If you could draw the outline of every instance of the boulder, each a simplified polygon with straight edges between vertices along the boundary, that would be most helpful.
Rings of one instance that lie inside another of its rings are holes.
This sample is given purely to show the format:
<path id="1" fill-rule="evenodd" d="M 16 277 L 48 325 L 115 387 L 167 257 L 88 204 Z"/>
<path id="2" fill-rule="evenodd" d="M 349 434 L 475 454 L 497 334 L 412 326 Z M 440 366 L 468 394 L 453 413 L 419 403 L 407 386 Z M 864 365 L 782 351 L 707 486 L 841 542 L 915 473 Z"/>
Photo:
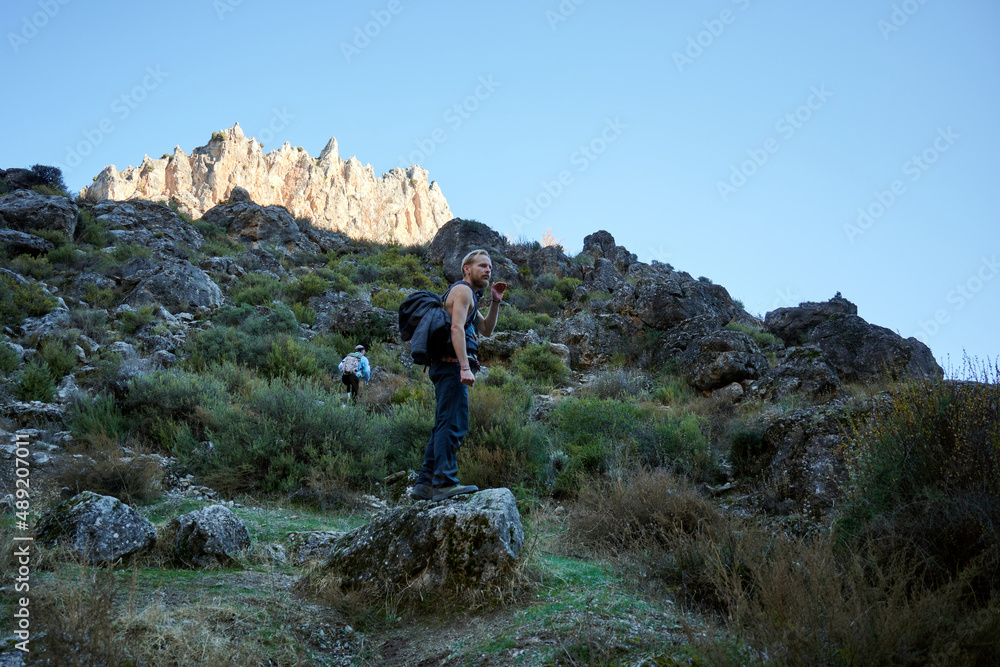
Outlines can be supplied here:
<path id="1" fill-rule="evenodd" d="M 583 251 L 597 259 L 604 258 L 610 261 L 617 271 L 622 274 L 628 272 L 631 264 L 637 261 L 636 255 L 628 252 L 625 247 L 616 245 L 613 236 L 607 231 L 601 230 L 585 237 L 583 243 Z"/>
<path id="2" fill-rule="evenodd" d="M 482 249 L 489 253 L 493 267 L 493 281 L 512 281 L 518 277 L 518 268 L 506 257 L 507 243 L 497 232 L 481 222 L 454 218 L 440 228 L 435 235 L 428 248 L 427 257 L 430 261 L 443 265 L 445 275 L 451 283 L 462 279 L 462 260 L 470 251 Z"/>
<path id="3" fill-rule="evenodd" d="M 30 234 L 12 229 L 0 228 L 0 247 L 5 247 L 8 256 L 14 257 L 24 254 L 36 256 L 49 252 L 55 247 L 53 243 L 43 238 Z"/>
<path id="4" fill-rule="evenodd" d="M 309 306 L 317 312 L 316 319 L 312 327 L 313 331 L 324 331 L 328 330 L 348 334 L 358 334 L 364 336 L 385 336 L 388 341 L 400 342 L 399 334 L 398 313 L 373 306 L 369 300 L 355 299 L 333 292 L 329 292 L 309 299 Z"/>
<path id="5" fill-rule="evenodd" d="M 907 378 L 918 379 L 938 379 L 943 377 L 943 371 L 926 345 L 915 338 L 904 339 L 898 334 L 884 327 L 870 324 L 856 314 L 830 318 L 813 329 L 809 335 L 809 343 L 821 351 L 826 361 L 837 373 L 842 381 L 872 381 L 885 377 L 895 380 Z"/>
<path id="6" fill-rule="evenodd" d="M 752 339 L 747 334 L 737 331 L 719 330 L 696 339 L 679 357 L 683 376 L 690 385 L 701 391 L 710 391 L 724 387 L 735 382 L 742 383 L 759 378 L 769 368 L 767 360 Z"/>
<path id="7" fill-rule="evenodd" d="M 826 361 L 819 349 L 808 346 L 789 347 L 781 353 L 777 366 L 762 377 L 750 387 L 749 392 L 752 397 L 768 401 L 777 401 L 793 395 L 801 396 L 813 401 L 818 401 L 835 397 L 841 385 L 838 374 Z"/>
<path id="8" fill-rule="evenodd" d="M 584 369 L 607 362 L 616 354 L 627 348 L 634 339 L 643 333 L 642 325 L 633 318 L 617 314 L 596 314 L 581 312 L 567 318 L 555 321 L 549 328 L 549 335 L 553 342 L 565 345 L 569 348 L 572 368 L 576 370 Z"/>
<path id="9" fill-rule="evenodd" d="M 612 262 L 604 257 L 596 259 L 594 268 L 586 272 L 582 283 L 590 290 L 602 292 L 613 293 L 623 286 L 628 286 L 623 277 Z"/>
<path id="10" fill-rule="evenodd" d="M 63 545 L 90 564 L 114 562 L 149 550 L 155 542 L 156 534 L 152 524 L 127 505 L 114 497 L 100 495 L 87 490 L 49 510 L 40 518 L 35 527 L 35 537 L 41 543 L 48 546 Z"/>
<path id="11" fill-rule="evenodd" d="M 795 346 L 807 343 L 810 334 L 814 328 L 833 317 L 858 314 L 856 305 L 844 298 L 838 293 L 827 302 L 804 302 L 795 307 L 780 308 L 765 314 L 764 326 L 766 330 L 782 339 L 786 346 Z"/>
<path id="12" fill-rule="evenodd" d="M 844 486 L 848 480 L 844 447 L 852 419 L 852 412 L 836 403 L 792 412 L 766 420 L 763 426 L 764 471 L 767 477 L 766 487 L 772 490 L 778 507 L 794 510 L 818 519 L 831 511 L 842 496 Z"/>
<path id="13" fill-rule="evenodd" d="M 172 313 L 191 311 L 208 315 L 222 305 L 224 301 L 223 293 L 216 283 L 201 269 L 186 261 L 174 260 L 164 262 L 153 271 L 145 275 L 125 297 L 124 302 L 135 307 L 146 305 L 159 304 Z"/>
<path id="14" fill-rule="evenodd" d="M 568 277 L 581 278 L 580 270 L 564 252 L 556 245 L 540 247 L 529 252 L 523 259 L 519 258 L 515 260 L 518 265 L 527 265 L 535 276 L 550 274 L 559 277 Z"/>
<path id="15" fill-rule="evenodd" d="M 68 197 L 41 195 L 29 190 L 17 190 L 0 199 L 0 226 L 24 232 L 29 232 L 34 229 L 64 232 L 68 238 L 72 239 L 75 233 L 79 212 L 77 207 Z"/>
<path id="16" fill-rule="evenodd" d="M 500 360 L 509 359 L 517 350 L 527 346 L 540 343 L 541 339 L 534 330 L 526 331 L 504 331 L 496 332 L 493 336 L 479 338 L 479 358 L 484 361 L 489 360 Z"/>
<path id="17" fill-rule="evenodd" d="M 320 562 L 325 561 L 336 547 L 338 543 L 347 533 L 343 531 L 299 531 L 286 533 L 286 541 L 292 553 L 292 564 L 302 566 L 314 562 Z"/>
<path id="18" fill-rule="evenodd" d="M 222 226 L 232 238 L 246 244 L 251 248 L 257 248 L 260 244 L 280 249 L 289 255 L 301 252 L 320 253 L 320 247 L 301 231 L 295 220 L 285 207 L 276 205 L 262 206 L 252 201 L 247 191 L 241 187 L 235 187 L 230 194 L 229 201 L 217 205 L 205 212 L 201 219 Z"/>
<path id="19" fill-rule="evenodd" d="M 327 560 L 306 579 L 319 578 L 321 582 L 334 582 L 346 590 L 369 587 L 403 589 L 432 593 L 476 588 L 481 590 L 502 584 L 516 563 L 524 540 L 524 534 L 515 498 L 507 488 L 487 490 L 437 503 L 426 501 L 394 509 L 340 538 Z"/>
<path id="20" fill-rule="evenodd" d="M 208 567 L 215 564 L 227 564 L 233 561 L 238 553 L 251 547 L 250 535 L 244 523 L 228 508 L 222 505 L 213 505 L 202 509 L 182 515 L 172 520 L 168 526 L 167 531 L 173 534 L 173 554 L 177 560 L 191 567 Z"/>
<path id="21" fill-rule="evenodd" d="M 105 223 L 116 239 L 116 244 L 130 243 L 149 248 L 155 256 L 164 256 L 169 257 L 186 256 L 185 247 L 196 250 L 205 243 L 205 239 L 197 229 L 164 204 L 141 200 L 134 200 L 122 202 L 104 201 L 93 206 L 93 213 Z"/>
<path id="22" fill-rule="evenodd" d="M 654 329 L 667 330 L 686 320 L 699 316 L 709 316 L 719 328 L 732 320 L 739 312 L 725 288 L 702 280 L 695 280 L 685 272 L 675 272 L 663 265 L 653 265 L 639 280 L 634 290 L 636 315 L 646 324 Z"/>

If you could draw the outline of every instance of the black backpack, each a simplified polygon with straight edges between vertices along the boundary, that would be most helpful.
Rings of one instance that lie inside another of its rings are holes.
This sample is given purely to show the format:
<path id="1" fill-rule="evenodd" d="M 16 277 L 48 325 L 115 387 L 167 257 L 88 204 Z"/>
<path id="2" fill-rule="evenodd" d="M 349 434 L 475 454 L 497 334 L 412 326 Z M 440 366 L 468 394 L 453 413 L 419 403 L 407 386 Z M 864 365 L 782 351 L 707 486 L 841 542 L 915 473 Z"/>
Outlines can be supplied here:
<path id="1" fill-rule="evenodd" d="M 444 355 L 450 342 L 451 319 L 444 307 L 442 297 L 434 292 L 424 291 L 417 291 L 407 297 L 399 307 L 399 327 L 402 340 L 411 342 L 411 356 L 416 364 L 427 366 Z"/>

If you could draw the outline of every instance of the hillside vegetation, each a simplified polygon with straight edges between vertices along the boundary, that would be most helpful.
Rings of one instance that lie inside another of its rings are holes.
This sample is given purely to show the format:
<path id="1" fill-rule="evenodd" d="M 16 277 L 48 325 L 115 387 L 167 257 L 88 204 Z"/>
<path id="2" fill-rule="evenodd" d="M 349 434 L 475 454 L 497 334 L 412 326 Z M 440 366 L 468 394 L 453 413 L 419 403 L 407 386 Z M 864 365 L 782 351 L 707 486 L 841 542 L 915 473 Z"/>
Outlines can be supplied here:
<path id="1" fill-rule="evenodd" d="M 249 210 L 277 230 L 278 212 L 233 198 L 195 221 L 159 205 L 133 209 L 66 200 L 78 213 L 71 227 L 15 225 L 4 201 L 24 194 L 0 192 L 0 226 L 49 243 L 4 236 L 0 305 L 0 429 L 32 428 L 52 460 L 32 469 L 33 514 L 84 489 L 117 497 L 161 527 L 177 513 L 223 499 L 248 525 L 254 545 L 233 567 L 191 572 L 155 551 L 113 569 L 81 565 L 55 549 L 40 549 L 31 591 L 37 652 L 24 656 L 29 664 L 150 664 L 747 665 L 1000 665 L 1000 368 L 967 359 L 962 381 L 882 367 L 863 377 L 844 370 L 817 335 L 794 345 L 711 284 L 665 266 L 620 268 L 610 283 L 600 277 L 618 260 L 592 243 L 576 256 L 526 240 L 494 249 L 494 278 L 511 283 L 493 341 L 483 341 L 483 369 L 470 393 L 470 429 L 458 455 L 462 483 L 513 490 L 529 537 L 510 589 L 443 599 L 319 599 L 291 591 L 301 569 L 271 557 L 289 531 L 352 528 L 398 498 L 387 478 L 418 469 L 433 422 L 434 390 L 423 367 L 413 365 L 395 327 L 395 308 L 416 288 L 443 292 L 454 275 L 432 246 L 382 245 L 313 229 L 305 219 L 251 242 L 236 222 Z M 708 386 L 694 371 L 696 343 L 679 342 L 703 313 L 661 324 L 645 312 L 641 296 L 654 277 L 706 302 L 721 319 L 701 336 L 729 341 L 750 375 Z M 374 373 L 355 406 L 346 401 L 336 364 L 359 343 L 366 345 Z M 832 368 L 830 384 L 808 392 L 805 380 L 786 391 L 768 383 L 792 364 L 822 363 Z M 202 273 L 211 284 L 190 293 L 157 290 L 167 269 Z M 4 571 L 13 571 L 14 517 L 2 515 Z M 486 238 L 479 222 L 457 221 L 470 243 Z M 13 493 L 12 470 L 3 470 L 4 493 Z M 859 317 L 826 315 L 820 327 Z M 6 619 L 15 599 L 9 587 L 3 594 Z M 602 348 L 599 337 L 632 326 Z M 43 185 L 33 196 L 65 200 Z M 202 497 L 182 491 L 206 486 Z"/>

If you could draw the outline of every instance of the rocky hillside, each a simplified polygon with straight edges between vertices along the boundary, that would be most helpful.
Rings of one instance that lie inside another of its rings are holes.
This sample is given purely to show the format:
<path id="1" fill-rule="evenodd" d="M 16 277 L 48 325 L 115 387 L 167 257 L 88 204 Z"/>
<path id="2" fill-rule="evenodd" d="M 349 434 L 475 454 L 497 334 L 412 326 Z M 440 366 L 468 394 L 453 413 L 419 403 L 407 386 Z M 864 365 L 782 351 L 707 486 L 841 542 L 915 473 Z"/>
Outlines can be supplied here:
<path id="1" fill-rule="evenodd" d="M 428 172 L 418 166 L 392 170 L 378 178 L 370 165 L 362 165 L 355 156 L 345 161 L 339 156 L 336 139 L 332 137 L 317 159 L 310 156 L 305 150 L 286 143 L 279 149 L 264 153 L 260 143 L 244 134 L 238 123 L 224 131 L 214 133 L 209 144 L 195 148 L 189 156 L 178 145 L 172 154 L 156 159 L 145 157 L 140 165 L 120 172 L 112 165 L 105 168 L 80 195 L 88 201 L 140 199 L 168 203 L 190 217 L 199 218 L 212 207 L 228 199 L 235 186 L 245 188 L 253 200 L 263 205 L 282 205 L 295 217 L 310 218 L 317 227 L 342 232 L 352 237 L 409 244 L 427 242 L 452 215 L 437 182 L 428 182 Z"/>
<path id="2" fill-rule="evenodd" d="M 843 295 L 753 316 L 725 288 L 664 263 L 642 263 L 605 230 L 588 235 L 574 257 L 557 246 L 509 242 L 483 222 L 451 218 L 422 245 L 379 245 L 323 228 L 236 185 L 223 200 L 191 217 L 161 201 L 68 199 L 46 169 L 0 171 L 0 542 L 10 545 L 17 532 L 19 460 L 29 461 L 39 584 L 31 603 L 38 651 L 26 664 L 114 664 L 375 664 L 398 665 L 755 664 L 768 655 L 780 664 L 843 664 L 836 656 L 860 656 L 852 664 L 944 664 L 956 650 L 971 664 L 996 664 L 995 637 L 1000 625 L 1000 470 L 996 455 L 1000 424 L 995 382 L 947 382 L 927 346 L 864 320 Z M 495 333 L 479 341 L 483 368 L 471 389 L 469 431 L 458 454 L 461 480 L 484 490 L 465 499 L 434 502 L 408 496 L 433 421 L 434 387 L 399 337 L 397 307 L 415 289 L 442 291 L 460 275 L 460 258 L 473 247 L 489 249 L 496 279 L 509 283 Z M 373 374 L 355 404 L 345 399 L 336 364 L 360 342 L 367 346 Z M 127 597 L 98 567 L 74 578 L 78 561 L 132 566 Z M 235 127 L 213 150 L 245 139 Z M 0 563 L 15 568 L 12 547 Z M 15 599 L 0 597 L 12 618 Z"/>

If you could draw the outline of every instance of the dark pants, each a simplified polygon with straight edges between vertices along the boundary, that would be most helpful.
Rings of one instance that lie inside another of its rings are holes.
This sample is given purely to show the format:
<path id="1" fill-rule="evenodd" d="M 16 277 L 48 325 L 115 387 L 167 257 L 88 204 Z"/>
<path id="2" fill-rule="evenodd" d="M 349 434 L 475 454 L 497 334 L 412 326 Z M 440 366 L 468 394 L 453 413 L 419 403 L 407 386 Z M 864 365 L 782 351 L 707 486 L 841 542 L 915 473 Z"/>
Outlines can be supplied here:
<path id="1" fill-rule="evenodd" d="M 344 385 L 346 385 L 351 396 L 352 400 L 356 402 L 360 385 L 360 378 L 352 373 L 346 373 L 342 375 L 342 381 Z"/>
<path id="2" fill-rule="evenodd" d="M 458 362 L 434 362 L 429 369 L 429 376 L 435 387 L 436 403 L 435 424 L 426 447 L 424 465 L 416 483 L 434 486 L 448 486 L 459 483 L 456 454 L 463 438 L 468 431 L 469 419 L 469 410 L 468 387 L 461 383 L 459 366 Z"/>

